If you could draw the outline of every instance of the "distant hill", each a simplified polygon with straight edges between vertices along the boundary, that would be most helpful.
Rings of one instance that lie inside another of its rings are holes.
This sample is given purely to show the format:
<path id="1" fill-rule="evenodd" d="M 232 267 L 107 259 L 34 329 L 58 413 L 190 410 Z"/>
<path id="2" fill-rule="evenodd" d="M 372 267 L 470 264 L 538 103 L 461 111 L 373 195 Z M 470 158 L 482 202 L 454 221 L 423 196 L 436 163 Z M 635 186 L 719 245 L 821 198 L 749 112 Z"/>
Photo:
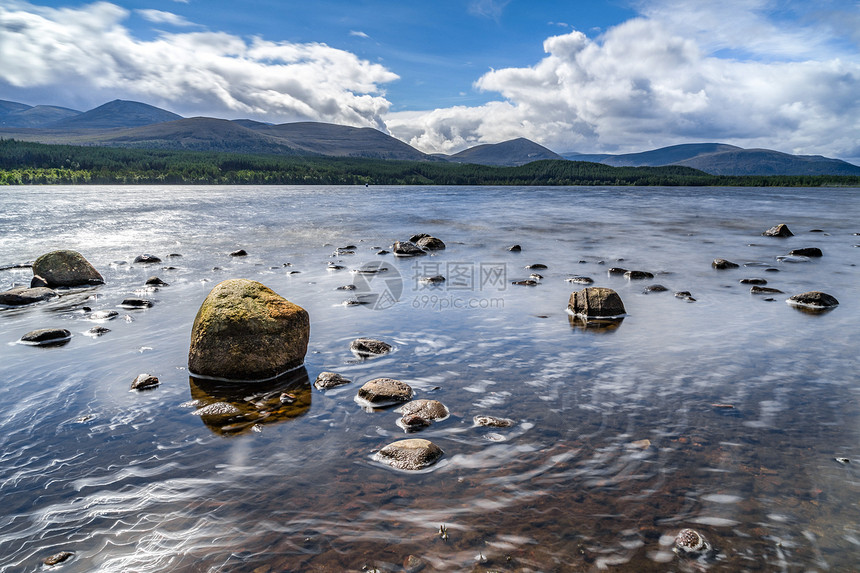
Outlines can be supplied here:
<path id="1" fill-rule="evenodd" d="M 692 167 L 714 175 L 860 175 L 860 167 L 841 160 L 817 156 L 805 156 L 793 155 L 765 149 L 737 149 L 702 155 L 678 162 L 676 164 Z"/>
<path id="2" fill-rule="evenodd" d="M 565 159 L 581 161 L 593 161 L 617 167 L 628 166 L 633 167 L 678 165 L 691 167 L 713 175 L 860 175 L 860 167 L 837 159 L 826 158 L 821 156 L 798 156 L 765 149 L 745 149 L 735 146 L 718 143 L 699 143 L 672 146 L 644 152 L 616 155 L 592 154 L 564 154 Z"/>
<path id="3" fill-rule="evenodd" d="M 496 144 L 484 144 L 470 148 L 448 157 L 448 161 L 495 166 L 517 166 L 544 159 L 563 159 L 563 157 L 536 143 L 524 138 L 519 138 Z"/>
<path id="4" fill-rule="evenodd" d="M 181 119 L 180 115 L 144 103 L 122 100 L 114 100 L 103 105 L 75 116 L 64 119 L 43 127 L 56 130 L 63 129 L 103 129 L 137 127 Z"/>
<path id="5" fill-rule="evenodd" d="M 140 102 L 115 100 L 82 113 L 72 109 L 0 100 L 0 139 L 15 139 L 40 143 L 228 152 L 368 158 L 394 160 L 470 163 L 491 166 L 518 166 L 541 160 L 568 160 L 598 163 L 616 167 L 646 167 L 679 166 L 691 167 L 713 175 L 860 175 L 860 167 L 840 160 L 817 156 L 798 156 L 765 149 L 747 149 L 720 143 L 699 143 L 678 145 L 636 153 L 618 154 L 555 153 L 543 146 L 524 138 L 473 147 L 452 155 L 426 154 L 379 130 L 313 122 L 288 123 L 276 125 L 247 119 L 233 120 L 199 117 L 189 118 Z"/>
<path id="6" fill-rule="evenodd" d="M 81 112 L 67 108 L 52 106 L 38 105 L 0 115 L 0 127 L 35 128 L 42 128 L 63 120 L 80 115 Z"/>
<path id="7" fill-rule="evenodd" d="M 292 155 L 301 154 L 299 150 L 292 148 L 286 141 L 261 134 L 240 124 L 227 120 L 202 117 L 195 117 L 125 129 L 101 131 L 84 137 L 77 132 L 77 141 L 90 145 L 143 148 L 252 153 L 263 153 Z"/>
<path id="8" fill-rule="evenodd" d="M 258 133 L 283 140 L 291 147 L 311 154 L 341 157 L 356 157 L 419 161 L 437 160 L 415 149 L 404 142 L 373 128 L 360 128 L 317 122 L 298 122 L 273 125 L 241 119 L 244 125 Z"/>

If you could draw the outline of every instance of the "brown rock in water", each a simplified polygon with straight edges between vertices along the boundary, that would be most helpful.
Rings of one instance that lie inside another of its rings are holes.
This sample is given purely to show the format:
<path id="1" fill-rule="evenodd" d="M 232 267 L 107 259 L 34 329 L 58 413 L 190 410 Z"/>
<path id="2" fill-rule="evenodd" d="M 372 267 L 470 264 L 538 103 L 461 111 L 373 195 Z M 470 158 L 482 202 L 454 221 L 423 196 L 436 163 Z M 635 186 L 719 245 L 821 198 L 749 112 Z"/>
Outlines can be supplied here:
<path id="1" fill-rule="evenodd" d="M 236 380 L 259 380 L 273 378 L 303 364 L 308 345 L 310 325 L 308 313 L 305 309 L 288 301 L 261 283 L 245 279 L 230 279 L 217 284 L 203 302 L 193 323 L 189 353 L 189 371 L 197 376 Z"/>
<path id="2" fill-rule="evenodd" d="M 624 273 L 624 277 L 629 280 L 639 280 L 655 278 L 653 274 L 649 272 L 637 270 L 629 270 Z"/>
<path id="3" fill-rule="evenodd" d="M 762 233 L 763 236 L 785 237 L 789 237 L 794 235 L 789 229 L 786 224 L 779 224 L 770 228 Z"/>
<path id="4" fill-rule="evenodd" d="M 334 388 L 352 382 L 348 379 L 337 373 L 325 371 L 319 374 L 314 383 L 314 385 L 317 389 L 322 390 Z"/>
<path id="5" fill-rule="evenodd" d="M 440 420 L 449 417 L 449 409 L 443 404 L 437 400 L 428 399 L 412 400 L 399 408 L 398 407 L 397 412 L 402 414 L 404 417 L 408 415 L 416 415 L 428 420 Z"/>
<path id="6" fill-rule="evenodd" d="M 388 378 L 377 378 L 365 383 L 358 391 L 358 397 L 374 405 L 382 406 L 405 402 L 411 400 L 413 393 L 412 388 L 407 384 L 399 380 Z"/>
<path id="7" fill-rule="evenodd" d="M 420 248 L 428 250 L 444 250 L 446 247 L 445 243 L 439 239 L 435 237 L 429 236 L 425 236 L 418 240 L 416 244 Z"/>
<path id="8" fill-rule="evenodd" d="M 368 338 L 360 338 L 353 340 L 350 344 L 350 350 L 359 357 L 377 356 L 385 354 L 392 350 L 392 346 L 384 341 Z"/>
<path id="9" fill-rule="evenodd" d="M 33 265 L 34 276 L 40 276 L 51 288 L 64 287 L 97 285 L 105 283 L 103 277 L 80 253 L 70 250 L 56 250 L 43 255 L 36 259 Z"/>
<path id="10" fill-rule="evenodd" d="M 421 248 L 409 241 L 402 242 L 398 241 L 393 244 L 392 250 L 395 256 L 404 257 L 420 256 L 428 254 Z"/>
<path id="11" fill-rule="evenodd" d="M 69 330 L 58 328 L 46 328 L 31 331 L 21 337 L 20 341 L 27 344 L 40 346 L 49 345 L 57 345 L 66 343 L 72 336 Z"/>
<path id="12" fill-rule="evenodd" d="M 737 268 L 740 266 L 738 264 L 721 258 L 716 258 L 712 263 L 712 267 L 721 270 Z"/>
<path id="13" fill-rule="evenodd" d="M 810 247 L 808 248 L 803 248 L 791 250 L 788 254 L 791 256 L 822 257 L 823 255 L 821 249 L 814 247 Z"/>
<path id="14" fill-rule="evenodd" d="M 811 291 L 791 296 L 786 302 L 794 306 L 805 308 L 811 310 L 825 310 L 839 305 L 838 300 L 833 296 L 823 292 L 817 291 Z"/>
<path id="15" fill-rule="evenodd" d="M 427 440 L 415 438 L 397 441 L 385 446 L 374 456 L 379 461 L 401 470 L 419 470 L 434 464 L 442 457 L 443 452 L 438 446 Z"/>
<path id="16" fill-rule="evenodd" d="M 783 291 L 778 289 L 769 287 L 764 287 L 755 285 L 751 287 L 750 292 L 752 294 L 783 294 Z"/>
<path id="17" fill-rule="evenodd" d="M 11 306 L 21 306 L 49 300 L 59 296 L 54 290 L 46 287 L 17 287 L 0 293 L 0 305 Z"/>
<path id="18" fill-rule="evenodd" d="M 500 428 L 507 427 L 511 427 L 515 425 L 515 421 L 510 419 L 486 415 L 478 415 L 473 417 L 473 422 L 476 426 Z"/>
<path id="19" fill-rule="evenodd" d="M 137 376 L 131 385 L 131 390 L 144 390 L 153 388 L 161 384 L 158 378 L 149 374 L 144 373 Z"/>
<path id="20" fill-rule="evenodd" d="M 44 559 L 43 562 L 46 566 L 52 566 L 57 565 L 66 561 L 70 558 L 74 556 L 74 553 L 69 551 L 62 551 Z"/>
<path id="21" fill-rule="evenodd" d="M 621 298 L 614 290 L 604 287 L 587 287 L 571 294 L 569 299 L 568 310 L 575 315 L 590 318 L 610 318 L 624 316 L 626 312 Z"/>

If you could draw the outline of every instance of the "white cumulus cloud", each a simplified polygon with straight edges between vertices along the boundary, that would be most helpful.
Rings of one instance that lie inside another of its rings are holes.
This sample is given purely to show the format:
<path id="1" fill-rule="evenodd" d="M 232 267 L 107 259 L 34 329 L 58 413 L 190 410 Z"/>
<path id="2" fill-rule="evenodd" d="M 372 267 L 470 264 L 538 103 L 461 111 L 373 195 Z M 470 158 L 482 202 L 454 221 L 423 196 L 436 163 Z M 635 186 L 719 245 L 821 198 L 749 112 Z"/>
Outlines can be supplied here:
<path id="1" fill-rule="evenodd" d="M 545 57 L 530 67 L 492 70 L 475 81 L 477 90 L 499 94 L 501 100 L 475 107 L 459 107 L 387 114 L 386 121 L 392 133 L 426 152 L 453 152 L 479 143 L 494 143 L 515 137 L 526 137 L 558 151 L 626 152 L 695 141 L 720 141 L 748 147 L 765 147 L 793 153 L 822 154 L 850 159 L 860 157 L 860 62 L 857 57 L 812 58 L 818 51 L 795 48 L 790 54 L 807 58 L 738 59 L 718 56 L 701 43 L 699 31 L 682 34 L 674 23 L 653 17 L 639 17 L 615 26 L 595 40 L 578 31 L 548 38 L 544 43 Z M 730 45 L 762 51 L 782 49 L 803 36 L 800 32 L 791 32 L 769 47 L 751 40 L 742 46 L 726 37 L 719 42 L 721 50 Z"/>
<path id="2" fill-rule="evenodd" d="M 155 23 L 164 23 L 179 27 L 188 27 L 196 25 L 183 17 L 171 12 L 152 9 L 141 9 L 136 11 L 139 14 L 148 21 Z"/>
<path id="3" fill-rule="evenodd" d="M 112 3 L 100 2 L 73 8 L 52 9 L 14 0 L 0 6 L 0 83 L 18 89 L 54 88 L 79 101 L 102 98 L 88 103 L 99 105 L 107 95 L 116 94 L 124 98 L 136 98 L 180 112 L 255 117 L 272 121 L 303 119 L 384 128 L 382 116 L 390 106 L 382 87 L 399 77 L 381 65 L 362 60 L 354 54 L 319 43 L 270 42 L 260 38 L 247 39 L 219 32 L 164 33 L 152 40 L 137 39 L 123 23 L 131 13 Z M 165 13 L 145 12 L 145 16 L 166 21 Z"/>

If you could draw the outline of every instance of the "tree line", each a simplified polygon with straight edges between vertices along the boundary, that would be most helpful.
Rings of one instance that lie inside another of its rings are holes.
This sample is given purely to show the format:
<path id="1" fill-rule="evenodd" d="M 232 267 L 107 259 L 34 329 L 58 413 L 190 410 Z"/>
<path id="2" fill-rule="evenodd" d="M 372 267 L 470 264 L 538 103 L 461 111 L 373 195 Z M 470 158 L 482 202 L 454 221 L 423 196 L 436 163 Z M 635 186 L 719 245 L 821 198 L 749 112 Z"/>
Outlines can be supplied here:
<path id="1" fill-rule="evenodd" d="M 783 187 L 860 186 L 860 176 L 715 176 L 691 168 L 678 166 L 650 167 L 615 167 L 597 163 L 557 160 L 543 160 L 516 167 L 503 167 L 430 161 L 424 162 L 343 157 L 287 156 L 222 152 L 53 145 L 5 139 L 0 141 L 0 185 L 69 184 L 182 184 L 377 185 L 536 185 L 559 186 L 587 185 L 642 186 L 778 186 Z"/>

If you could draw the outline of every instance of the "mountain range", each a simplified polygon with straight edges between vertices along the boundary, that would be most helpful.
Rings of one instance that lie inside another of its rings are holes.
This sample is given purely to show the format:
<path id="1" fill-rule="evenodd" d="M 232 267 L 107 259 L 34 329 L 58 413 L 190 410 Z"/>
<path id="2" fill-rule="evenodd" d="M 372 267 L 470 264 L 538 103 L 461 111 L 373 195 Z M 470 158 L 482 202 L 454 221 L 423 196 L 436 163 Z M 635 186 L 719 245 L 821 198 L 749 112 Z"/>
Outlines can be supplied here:
<path id="1" fill-rule="evenodd" d="M 616 155 L 571 153 L 559 154 L 523 137 L 500 143 L 479 145 L 452 155 L 426 154 L 393 137 L 373 128 L 360 128 L 315 122 L 300 122 L 275 125 L 251 120 L 228 120 L 205 117 L 187 118 L 141 102 L 115 100 L 85 112 L 55 106 L 33 105 L 0 100 L 0 138 L 60 144 L 296 155 L 348 157 L 419 161 L 445 161 L 497 166 L 514 166 L 547 159 L 594 162 L 615 166 L 655 166 L 678 165 L 690 167 L 715 175 L 860 175 L 860 167 L 844 161 L 820 156 L 800 156 L 764 149 L 747 149 L 720 143 L 699 143 L 678 145 L 642 152 Z"/>

